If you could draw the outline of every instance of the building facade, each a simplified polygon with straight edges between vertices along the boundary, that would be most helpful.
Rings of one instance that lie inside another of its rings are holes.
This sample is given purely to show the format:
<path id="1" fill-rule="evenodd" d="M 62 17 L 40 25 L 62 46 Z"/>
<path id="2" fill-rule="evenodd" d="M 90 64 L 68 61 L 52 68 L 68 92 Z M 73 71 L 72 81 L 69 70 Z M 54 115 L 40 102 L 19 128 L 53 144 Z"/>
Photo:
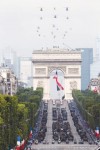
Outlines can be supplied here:
<path id="1" fill-rule="evenodd" d="M 33 86 L 34 90 L 38 87 L 43 87 L 44 90 L 43 97 L 44 100 L 50 99 L 50 73 L 54 70 L 60 70 L 63 72 L 64 76 L 64 83 L 65 99 L 71 99 L 72 97 L 72 91 L 73 89 L 77 89 L 81 90 L 81 51 L 77 50 L 70 50 L 70 51 L 66 49 L 66 50 L 57 49 L 55 50 L 37 50 L 33 52 L 33 60 L 32 58 L 33 66 Z"/>
<path id="2" fill-rule="evenodd" d="M 5 94 L 6 92 L 6 84 L 3 77 L 0 75 L 0 94 Z"/>
<path id="3" fill-rule="evenodd" d="M 97 78 L 99 73 L 100 73 L 100 68 L 99 70 L 100 66 L 100 35 L 98 35 L 96 39 L 96 48 L 94 52 L 94 60 L 92 65 L 91 63 L 91 72 L 90 75 L 91 73 L 91 78 Z"/>
<path id="4" fill-rule="evenodd" d="M 82 90 L 86 90 L 88 87 L 90 80 L 91 76 L 90 75 L 91 64 L 93 63 L 93 48 L 80 48 L 82 49 L 82 53 L 81 57 L 82 57 L 81 72 L 81 88 Z"/>
<path id="5" fill-rule="evenodd" d="M 90 75 L 91 73 L 91 78 L 97 78 L 99 73 L 100 73 L 100 68 L 99 70 L 100 66 L 100 60 L 93 62 L 93 64 L 91 64 L 91 71 Z"/>
<path id="6" fill-rule="evenodd" d="M 96 77 L 98 78 L 93 78 L 90 80 L 88 89 L 94 92 L 95 93 L 96 93 L 100 94 L 100 76 Z"/>
<path id="7" fill-rule="evenodd" d="M 32 58 L 30 57 L 20 57 L 19 60 L 19 79 L 21 84 L 25 87 L 32 87 L 33 86 L 32 83 Z"/>
<path id="8" fill-rule="evenodd" d="M 0 67 L 0 74 L 1 80 L 0 84 L 1 82 L 0 87 L 2 95 L 3 94 L 11 95 L 15 95 L 17 91 L 18 80 L 17 79 L 15 75 L 10 68 L 6 67 Z"/>
<path id="9" fill-rule="evenodd" d="M 1 56 L 1 62 L 0 65 L 1 63 L 0 67 L 1 66 L 5 67 L 3 66 L 8 67 L 13 70 L 14 74 L 18 77 L 18 73 L 16 72 L 18 72 L 18 68 L 17 64 L 18 62 L 18 58 L 16 52 L 11 49 L 13 48 L 8 47 L 2 51 Z"/>

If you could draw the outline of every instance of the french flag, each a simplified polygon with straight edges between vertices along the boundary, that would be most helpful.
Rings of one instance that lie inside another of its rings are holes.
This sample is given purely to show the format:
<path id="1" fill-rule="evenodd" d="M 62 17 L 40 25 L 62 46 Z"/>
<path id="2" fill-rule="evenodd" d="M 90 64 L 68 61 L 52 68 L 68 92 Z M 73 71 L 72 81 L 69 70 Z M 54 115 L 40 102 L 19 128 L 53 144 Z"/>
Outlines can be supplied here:
<path id="1" fill-rule="evenodd" d="M 21 142 L 21 137 L 19 136 L 17 136 L 17 146 L 20 146 Z"/>
<path id="2" fill-rule="evenodd" d="M 29 139 L 30 138 L 32 137 L 32 132 L 33 134 L 32 129 L 30 129 Z"/>
<path id="3" fill-rule="evenodd" d="M 99 129 L 99 127 L 96 127 L 95 134 L 97 138 L 100 136 Z"/>
<path id="4" fill-rule="evenodd" d="M 62 90 L 64 90 L 63 86 L 62 86 L 58 80 L 58 74 L 56 70 L 56 73 L 54 77 L 52 78 L 56 80 L 57 87 L 57 91 Z"/>

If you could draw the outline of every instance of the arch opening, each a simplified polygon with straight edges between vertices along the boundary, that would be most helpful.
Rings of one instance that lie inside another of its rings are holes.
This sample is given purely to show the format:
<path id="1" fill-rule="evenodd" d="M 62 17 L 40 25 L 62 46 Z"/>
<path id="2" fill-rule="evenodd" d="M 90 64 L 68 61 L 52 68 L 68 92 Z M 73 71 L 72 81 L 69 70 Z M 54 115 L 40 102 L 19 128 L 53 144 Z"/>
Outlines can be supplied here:
<path id="1" fill-rule="evenodd" d="M 62 70 L 56 69 L 58 70 L 54 69 L 50 74 L 50 99 L 63 100 L 65 97 L 65 92 L 64 77 L 64 72 Z"/>

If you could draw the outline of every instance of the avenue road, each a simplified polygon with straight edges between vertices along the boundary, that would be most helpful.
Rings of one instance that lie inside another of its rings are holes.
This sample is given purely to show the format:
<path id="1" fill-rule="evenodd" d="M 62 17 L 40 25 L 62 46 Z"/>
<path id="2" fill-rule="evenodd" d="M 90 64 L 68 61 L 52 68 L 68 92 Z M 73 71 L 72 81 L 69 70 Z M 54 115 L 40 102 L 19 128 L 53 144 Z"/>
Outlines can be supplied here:
<path id="1" fill-rule="evenodd" d="M 52 102 L 52 100 L 51 100 L 49 101 L 48 102 L 48 112 L 47 127 L 46 140 L 47 142 L 48 140 L 48 144 L 39 143 L 36 145 L 37 144 L 32 144 L 32 150 L 97 150 L 97 148 L 98 146 L 94 144 L 90 145 L 88 142 L 84 142 L 84 144 L 75 144 L 72 142 L 71 142 L 68 144 L 67 144 L 63 142 L 62 141 L 59 145 L 56 141 L 53 145 L 52 143 L 52 139 L 53 141 L 52 136 L 52 107 L 56 107 L 57 105 L 57 103 L 59 103 L 57 100 L 55 106 Z M 80 138 L 79 134 L 77 133 L 79 132 L 77 132 L 72 119 L 70 111 L 68 106 L 68 102 L 65 100 L 64 100 L 62 105 L 60 105 L 61 109 L 63 107 L 64 109 L 65 107 L 67 111 L 67 115 L 68 121 L 70 124 L 72 133 L 77 141 L 77 143 L 79 142 Z"/>

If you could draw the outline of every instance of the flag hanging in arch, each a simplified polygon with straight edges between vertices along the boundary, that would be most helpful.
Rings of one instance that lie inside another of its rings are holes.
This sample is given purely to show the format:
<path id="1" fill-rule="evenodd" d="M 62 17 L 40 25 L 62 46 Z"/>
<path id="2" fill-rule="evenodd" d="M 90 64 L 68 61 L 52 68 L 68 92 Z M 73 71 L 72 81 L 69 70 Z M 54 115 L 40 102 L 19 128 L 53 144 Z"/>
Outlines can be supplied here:
<path id="1" fill-rule="evenodd" d="M 64 100 L 65 96 L 64 92 L 63 94 L 64 88 L 60 82 L 58 80 L 58 75 L 57 70 L 53 78 L 54 80 L 55 78 L 57 89 L 57 91 L 62 91 L 61 94 L 62 95 L 61 100 Z"/>
<path id="2" fill-rule="evenodd" d="M 64 90 L 64 88 L 60 83 L 58 80 L 58 74 L 56 70 L 56 73 L 54 77 L 52 78 L 55 79 L 57 86 L 57 91 Z"/>

